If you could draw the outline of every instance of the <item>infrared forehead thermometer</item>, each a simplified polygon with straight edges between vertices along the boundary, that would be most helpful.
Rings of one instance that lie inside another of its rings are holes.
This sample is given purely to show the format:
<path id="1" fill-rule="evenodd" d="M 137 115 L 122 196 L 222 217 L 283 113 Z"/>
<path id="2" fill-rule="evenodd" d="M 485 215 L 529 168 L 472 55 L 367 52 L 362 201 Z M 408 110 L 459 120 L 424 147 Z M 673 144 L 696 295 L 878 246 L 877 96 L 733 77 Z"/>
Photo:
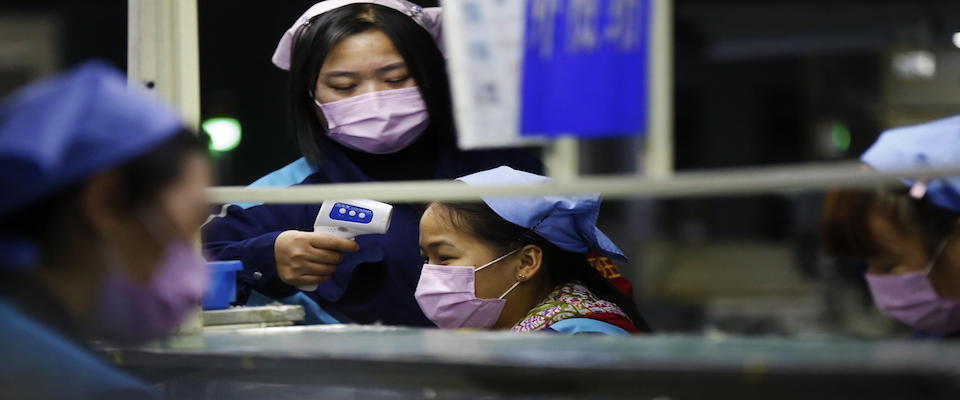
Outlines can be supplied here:
<path id="1" fill-rule="evenodd" d="M 362 199 L 349 200 L 327 201 L 323 202 L 314 224 L 314 232 L 324 233 L 343 238 L 352 239 L 357 236 L 368 234 L 383 234 L 387 232 L 391 222 L 393 207 L 388 204 L 372 200 Z M 304 285 L 297 288 L 306 291 L 315 291 L 319 285 Z"/>

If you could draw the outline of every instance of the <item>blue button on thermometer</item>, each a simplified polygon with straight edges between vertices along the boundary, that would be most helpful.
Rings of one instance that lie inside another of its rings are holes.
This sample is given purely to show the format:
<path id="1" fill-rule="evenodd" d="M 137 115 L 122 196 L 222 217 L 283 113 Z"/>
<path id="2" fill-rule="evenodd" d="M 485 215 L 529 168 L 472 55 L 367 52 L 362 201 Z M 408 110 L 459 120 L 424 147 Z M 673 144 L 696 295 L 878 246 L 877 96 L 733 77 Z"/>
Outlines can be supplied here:
<path id="1" fill-rule="evenodd" d="M 374 212 L 373 210 L 350 204 L 341 202 L 336 202 L 330 211 L 329 216 L 330 220 L 336 220 L 364 224 L 368 224 L 372 222 L 374 218 Z"/>
<path id="2" fill-rule="evenodd" d="M 392 216 L 392 205 L 368 199 L 324 201 L 314 223 L 314 231 L 350 239 L 360 235 L 371 234 L 383 234 L 388 231 Z M 299 286 L 304 291 L 316 291 L 317 285 Z"/>

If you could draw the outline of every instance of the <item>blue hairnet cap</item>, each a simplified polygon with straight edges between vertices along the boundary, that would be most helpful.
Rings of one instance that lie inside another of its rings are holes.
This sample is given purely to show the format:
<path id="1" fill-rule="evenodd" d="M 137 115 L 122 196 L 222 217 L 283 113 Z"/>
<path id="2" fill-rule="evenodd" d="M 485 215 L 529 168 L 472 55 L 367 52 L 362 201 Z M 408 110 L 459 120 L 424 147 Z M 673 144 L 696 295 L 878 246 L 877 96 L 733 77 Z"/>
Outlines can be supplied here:
<path id="1" fill-rule="evenodd" d="M 550 242 L 565 250 L 577 253 L 586 253 L 591 250 L 596 251 L 609 258 L 623 262 L 629 262 L 624 254 L 596 225 L 601 203 L 600 195 L 562 196 L 558 195 L 541 196 L 482 197 L 483 201 L 502 218 L 512 223 L 532 230 Z M 550 182 L 549 178 L 504 166 L 495 168 L 479 172 L 458 178 L 462 182 L 473 186 L 538 184 Z"/>
<path id="2" fill-rule="evenodd" d="M 954 117 L 938 120 L 923 124 L 892 129 L 884 132 L 876 142 L 862 155 L 861 160 L 880 172 L 889 172 L 930 168 L 943 168 L 960 167 L 960 115 Z M 926 195 L 936 206 L 955 211 L 960 211 L 960 177 L 937 178 L 926 182 Z M 912 185 L 916 182 L 904 179 L 906 185 Z"/>
<path id="3" fill-rule="evenodd" d="M 100 62 L 88 62 L 61 75 L 25 87 L 0 104 L 0 172 L 0 217 L 7 215 L 97 173 L 136 158 L 182 129 L 183 123 L 177 112 L 141 89 L 128 87 L 124 75 L 114 68 Z"/>

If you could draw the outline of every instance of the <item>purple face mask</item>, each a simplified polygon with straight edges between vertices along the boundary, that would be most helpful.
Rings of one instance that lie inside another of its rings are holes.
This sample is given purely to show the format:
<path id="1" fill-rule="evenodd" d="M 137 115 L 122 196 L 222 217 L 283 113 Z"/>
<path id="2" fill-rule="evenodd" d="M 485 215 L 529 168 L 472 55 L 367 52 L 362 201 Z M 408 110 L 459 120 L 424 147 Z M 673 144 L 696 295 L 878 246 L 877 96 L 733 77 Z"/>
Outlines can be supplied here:
<path id="1" fill-rule="evenodd" d="M 373 92 L 323 104 L 314 98 L 314 101 L 322 110 L 328 125 L 328 135 L 337 142 L 352 149 L 374 154 L 388 154 L 400 151 L 411 143 L 425 130 L 429 123 L 429 117 L 425 103 L 417 87 Z"/>
<path id="2" fill-rule="evenodd" d="M 97 325 L 95 329 L 98 337 L 118 344 L 137 344 L 161 338 L 172 333 L 189 313 L 202 302 L 208 278 L 208 274 L 203 260 L 189 242 L 184 240 L 173 240 L 168 242 L 149 282 L 142 284 L 135 281 L 128 274 L 125 268 L 120 267 L 116 251 L 105 253 L 113 262 L 101 290 L 96 309 Z"/>
<path id="3" fill-rule="evenodd" d="M 445 329 L 468 328 L 486 329 L 492 327 L 499 317 L 506 303 L 505 297 L 520 284 L 519 280 L 496 299 L 478 299 L 475 294 L 475 273 L 480 270 L 496 263 L 517 252 L 518 248 L 478 268 L 470 266 L 453 266 L 424 264 L 415 294 L 417 301 L 425 315 L 439 327 Z"/>
<path id="4" fill-rule="evenodd" d="M 867 274 L 866 278 L 875 302 L 882 311 L 897 320 L 914 328 L 922 331 L 940 334 L 946 334 L 960 331 L 960 302 L 954 300 L 941 298 L 936 292 L 929 280 L 929 273 L 945 246 L 945 242 L 940 247 L 924 271 L 920 271 L 894 275 L 883 275 Z"/>

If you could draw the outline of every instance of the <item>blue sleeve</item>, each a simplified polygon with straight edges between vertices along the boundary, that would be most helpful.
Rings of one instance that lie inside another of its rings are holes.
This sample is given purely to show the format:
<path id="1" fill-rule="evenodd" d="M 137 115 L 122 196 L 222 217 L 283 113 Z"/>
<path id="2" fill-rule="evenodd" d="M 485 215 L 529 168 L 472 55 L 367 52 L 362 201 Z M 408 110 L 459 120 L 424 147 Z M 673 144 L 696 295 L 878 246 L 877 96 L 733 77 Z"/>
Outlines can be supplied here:
<path id="1" fill-rule="evenodd" d="M 617 326 L 598 320 L 587 318 L 569 318 L 557 322 L 550 325 L 548 329 L 559 333 L 572 335 L 577 334 L 597 334 L 620 335 L 631 335 L 627 331 Z"/>
<path id="2" fill-rule="evenodd" d="M 274 253 L 274 243 L 278 235 L 284 231 L 292 229 L 309 230 L 302 227 L 302 206 L 277 206 L 263 205 L 244 209 L 236 205 L 225 205 L 222 213 L 206 224 L 202 230 L 204 248 L 210 258 L 217 260 L 241 260 L 244 268 L 238 275 L 238 280 L 265 295 L 274 298 L 285 298 L 296 293 L 297 289 L 281 281 L 276 273 Z"/>
<path id="3" fill-rule="evenodd" d="M 279 234 L 287 230 L 313 231 L 312 224 L 319 206 L 297 205 L 265 205 L 261 203 L 239 203 L 222 205 L 215 210 L 213 218 L 205 225 L 202 232 L 204 248 L 213 260 L 241 260 L 245 269 L 237 275 L 241 283 L 241 292 L 247 292 L 252 288 L 265 295 L 275 299 L 285 298 L 297 293 L 297 289 L 284 283 L 277 277 L 274 254 L 274 242 Z M 270 173 L 254 182 L 248 187 L 286 187 L 302 183 L 316 171 L 305 159 L 301 158 L 280 169 Z"/>

